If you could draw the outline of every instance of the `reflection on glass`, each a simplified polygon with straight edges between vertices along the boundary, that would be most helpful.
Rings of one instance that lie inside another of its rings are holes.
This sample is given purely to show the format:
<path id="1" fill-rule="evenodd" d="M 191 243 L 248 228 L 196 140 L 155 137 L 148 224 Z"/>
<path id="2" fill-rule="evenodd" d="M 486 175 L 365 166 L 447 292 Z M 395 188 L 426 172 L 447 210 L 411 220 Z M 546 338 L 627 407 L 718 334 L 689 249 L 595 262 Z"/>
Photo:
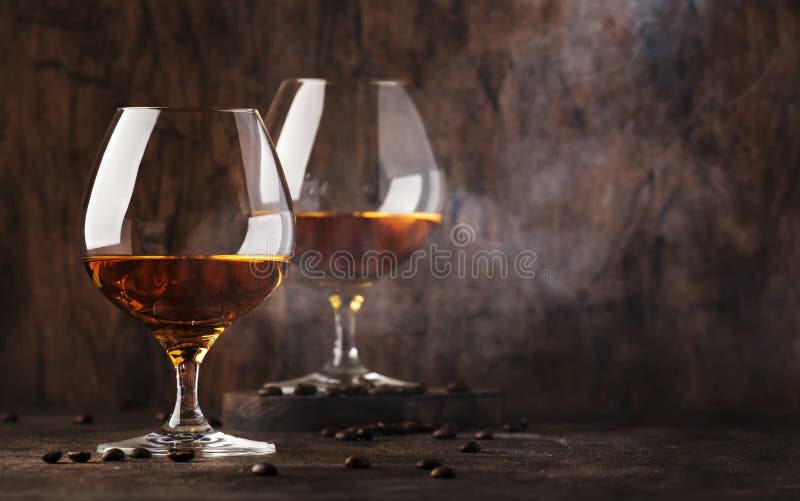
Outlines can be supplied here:
<path id="1" fill-rule="evenodd" d="M 269 296 L 283 282 L 294 243 L 294 221 L 287 189 L 261 119 L 254 110 L 206 110 L 139 108 L 122 108 L 115 114 L 90 181 L 84 206 L 82 259 L 94 284 L 114 304 L 147 326 L 164 348 L 176 368 L 177 396 L 174 412 L 161 429 L 147 435 L 97 447 L 100 452 L 116 446 L 127 451 L 141 446 L 162 455 L 172 448 L 193 448 L 198 455 L 220 456 L 274 453 L 274 445 L 233 437 L 210 427 L 197 402 L 197 386 L 200 364 L 220 335 L 233 323 Z"/>
<path id="2" fill-rule="evenodd" d="M 411 383 L 382 375 L 365 367 L 360 360 L 355 340 L 356 315 L 362 307 L 365 291 L 383 277 L 393 275 L 424 243 L 441 218 L 443 179 L 434 157 L 422 120 L 404 85 L 397 81 L 374 81 L 342 84 L 318 79 L 301 79 L 284 81 L 271 105 L 265 121 L 276 145 L 296 211 L 297 239 L 295 262 L 299 264 L 303 275 L 328 291 L 330 304 L 333 308 L 335 341 L 332 357 L 322 369 L 299 378 L 276 383 L 290 393 L 297 383 L 311 383 L 321 387 L 367 383 L 375 385 L 407 385 Z"/>

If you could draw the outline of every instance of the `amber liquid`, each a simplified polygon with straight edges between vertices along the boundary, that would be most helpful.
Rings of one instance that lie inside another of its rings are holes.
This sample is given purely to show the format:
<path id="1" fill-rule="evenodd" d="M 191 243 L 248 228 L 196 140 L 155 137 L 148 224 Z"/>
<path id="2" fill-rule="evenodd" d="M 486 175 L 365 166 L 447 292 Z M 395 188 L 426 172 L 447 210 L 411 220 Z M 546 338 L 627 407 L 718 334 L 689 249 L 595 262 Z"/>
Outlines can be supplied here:
<path id="1" fill-rule="evenodd" d="M 322 258 L 315 268 L 327 277 L 319 280 L 319 284 L 325 286 L 348 283 L 358 286 L 368 286 L 378 278 L 389 275 L 392 263 L 398 266 L 406 261 L 414 251 L 422 247 L 432 230 L 441 220 L 440 214 L 426 213 L 392 214 L 373 212 L 349 213 L 308 212 L 296 214 L 297 227 L 295 257 L 302 261 L 305 251 L 317 251 Z M 366 258 L 368 254 L 391 252 L 392 259 Z M 350 263 L 346 278 L 341 276 L 345 270 L 344 259 Z M 344 253 L 348 257 L 340 258 Z"/>
<path id="2" fill-rule="evenodd" d="M 201 361 L 219 335 L 236 320 L 256 306 L 278 287 L 285 276 L 288 264 L 286 258 L 271 256 L 218 255 L 190 257 L 151 256 L 91 256 L 83 259 L 94 284 L 115 304 L 148 326 L 165 348 L 175 365 L 187 360 Z"/>

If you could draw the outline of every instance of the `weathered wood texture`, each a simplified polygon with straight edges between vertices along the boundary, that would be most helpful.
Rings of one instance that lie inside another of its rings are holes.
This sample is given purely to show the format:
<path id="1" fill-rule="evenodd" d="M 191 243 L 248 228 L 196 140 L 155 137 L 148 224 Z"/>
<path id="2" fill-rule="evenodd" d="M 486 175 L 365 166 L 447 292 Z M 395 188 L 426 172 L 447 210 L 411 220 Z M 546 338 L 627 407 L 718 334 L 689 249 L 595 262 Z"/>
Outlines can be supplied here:
<path id="1" fill-rule="evenodd" d="M 371 442 L 341 442 L 312 433 L 247 433 L 247 437 L 273 441 L 278 452 L 267 459 L 278 467 L 278 477 L 256 477 L 249 472 L 253 458 L 208 459 L 176 464 L 165 458 L 104 463 L 96 457 L 86 464 L 74 464 L 63 458 L 60 464 L 46 465 L 39 457 L 49 450 L 91 449 L 99 442 L 145 432 L 133 417 L 99 416 L 98 424 L 87 426 L 70 425 L 69 416 L 32 417 L 23 414 L 21 423 L 0 425 L 0 491 L 5 499 L 135 499 L 410 499 L 619 499 L 796 498 L 800 489 L 800 473 L 795 466 L 800 457 L 800 437 L 796 430 L 776 432 L 752 429 L 716 429 L 591 426 L 536 424 L 529 434 L 500 434 L 495 440 L 481 442 L 482 452 L 468 455 L 457 450 L 468 434 L 454 440 L 436 440 L 424 435 L 378 437 Z M 435 480 L 414 466 L 419 459 L 436 456 L 457 471 L 455 480 Z M 370 457 L 372 469 L 351 471 L 343 466 L 344 459 L 354 452 Z"/>
<path id="2" fill-rule="evenodd" d="M 800 195 L 800 3 L 792 1 L 395 1 L 0 1 L 0 319 L 0 401 L 9 406 L 50 405 L 82 408 L 131 403 L 163 405 L 171 398 L 172 379 L 166 358 L 145 331 L 94 291 L 79 262 L 79 208 L 85 177 L 116 105 L 205 105 L 267 107 L 282 77 L 311 75 L 405 77 L 420 89 L 415 97 L 448 180 L 448 205 L 434 243 L 450 250 L 536 251 L 536 278 L 436 277 L 423 270 L 412 280 L 381 283 L 370 292 L 360 317 L 362 355 L 369 365 L 392 375 L 440 384 L 457 378 L 510 391 L 509 405 L 519 413 L 678 413 L 685 410 L 749 411 L 800 408 L 800 347 L 796 333 L 800 312 Z M 223 390 L 253 388 L 265 380 L 295 376 L 321 366 L 331 343 L 329 311 L 320 293 L 293 281 L 223 337 L 205 365 L 200 392 L 206 405 L 219 405 Z M 463 248 L 450 243 L 449 230 L 460 221 L 473 225 L 476 240 Z"/>

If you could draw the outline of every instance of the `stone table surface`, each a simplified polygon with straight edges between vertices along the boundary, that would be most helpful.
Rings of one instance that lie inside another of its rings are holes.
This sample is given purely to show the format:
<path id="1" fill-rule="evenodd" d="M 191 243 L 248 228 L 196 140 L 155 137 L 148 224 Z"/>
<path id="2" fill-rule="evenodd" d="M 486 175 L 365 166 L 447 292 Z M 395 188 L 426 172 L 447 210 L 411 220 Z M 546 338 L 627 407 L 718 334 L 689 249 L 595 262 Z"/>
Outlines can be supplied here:
<path id="1" fill-rule="evenodd" d="M 55 448 L 66 451 L 92 448 L 101 441 L 126 438 L 149 430 L 141 425 L 152 421 L 152 417 L 131 413 L 96 417 L 93 425 L 73 425 L 68 415 L 22 415 L 18 423 L 0 423 L 0 499 L 65 498 L 125 499 L 130 498 L 209 499 L 369 499 L 508 499 L 641 498 L 645 496 L 663 498 L 720 496 L 759 497 L 765 496 L 800 497 L 800 430 L 747 427 L 660 427 L 558 423 L 532 423 L 526 433 L 498 434 L 495 440 L 482 442 L 483 450 L 475 455 L 458 452 L 458 446 L 472 434 L 462 433 L 454 440 L 435 440 L 428 435 L 380 436 L 370 442 L 339 442 L 311 433 L 248 433 L 247 437 L 275 441 L 278 452 L 267 459 L 279 468 L 278 477 L 257 477 L 248 472 L 254 458 L 201 459 L 181 464 L 162 458 L 103 463 L 95 456 L 88 464 L 72 464 L 65 458 L 56 466 L 43 463 L 40 455 Z M 435 480 L 414 466 L 419 458 L 436 456 L 456 470 L 456 480 Z M 346 456 L 355 452 L 369 456 L 373 466 L 367 470 L 349 470 L 342 465 Z"/>

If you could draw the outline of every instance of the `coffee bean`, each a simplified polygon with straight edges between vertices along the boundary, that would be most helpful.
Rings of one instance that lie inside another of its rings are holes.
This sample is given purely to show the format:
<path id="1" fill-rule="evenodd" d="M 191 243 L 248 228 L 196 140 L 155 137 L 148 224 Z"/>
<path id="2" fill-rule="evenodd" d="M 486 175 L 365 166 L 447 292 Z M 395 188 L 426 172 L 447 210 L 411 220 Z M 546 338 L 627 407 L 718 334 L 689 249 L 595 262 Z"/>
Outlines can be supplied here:
<path id="1" fill-rule="evenodd" d="M 424 469 L 431 470 L 440 466 L 442 466 L 442 461 L 438 459 L 432 458 L 427 458 L 421 460 L 416 463 L 416 467 L 420 469 Z"/>
<path id="2" fill-rule="evenodd" d="M 152 455 L 151 451 L 145 448 L 137 447 L 132 449 L 129 455 L 132 458 L 139 459 L 143 459 L 150 458 Z"/>
<path id="3" fill-rule="evenodd" d="M 392 423 L 391 426 L 392 433 L 398 435 L 403 435 L 407 433 L 406 429 L 403 424 L 404 423 Z"/>
<path id="4" fill-rule="evenodd" d="M 162 423 L 166 421 L 170 416 L 169 414 L 163 411 L 159 411 L 154 414 L 155 421 Z"/>
<path id="5" fill-rule="evenodd" d="M 474 438 L 478 440 L 493 440 L 494 436 L 492 432 L 488 430 L 480 430 L 474 434 Z"/>
<path id="6" fill-rule="evenodd" d="M 333 437 L 339 430 L 338 428 L 330 426 L 326 426 L 328 427 L 323 428 L 320 433 L 323 437 Z"/>
<path id="7" fill-rule="evenodd" d="M 72 422 L 75 424 L 79 424 L 83 425 L 88 424 L 93 424 L 93 418 L 92 414 L 88 413 L 83 413 L 73 417 Z"/>
<path id="8" fill-rule="evenodd" d="M 10 411 L 3 411 L 0 415 L 0 421 L 4 422 L 9 423 L 17 422 L 19 419 L 19 417 L 17 413 Z"/>
<path id="9" fill-rule="evenodd" d="M 362 469 L 369 468 L 371 464 L 369 459 L 365 456 L 357 455 L 352 455 L 347 457 L 345 461 L 345 465 L 350 468 L 358 469 Z"/>
<path id="10" fill-rule="evenodd" d="M 269 463 L 257 463 L 252 466 L 251 471 L 254 475 L 261 476 L 276 476 L 278 472 L 276 467 Z"/>
<path id="11" fill-rule="evenodd" d="M 433 437 L 437 439 L 454 439 L 457 434 L 452 428 L 446 427 L 441 427 L 433 432 Z"/>
<path id="12" fill-rule="evenodd" d="M 389 435 L 393 434 L 392 425 L 384 422 L 378 422 L 376 425 L 376 431 L 382 434 L 383 435 Z"/>
<path id="13" fill-rule="evenodd" d="M 528 426 L 528 422 L 527 419 L 523 418 L 522 417 L 519 421 L 519 426 L 521 430 L 527 430 Z"/>
<path id="14" fill-rule="evenodd" d="M 367 394 L 367 387 L 364 385 L 348 385 L 343 388 L 344 395 L 349 396 L 362 396 Z"/>
<path id="15" fill-rule="evenodd" d="M 474 441 L 466 441 L 459 449 L 460 451 L 466 453 L 478 453 L 481 449 L 480 445 Z"/>
<path id="16" fill-rule="evenodd" d="M 102 456 L 102 461 L 119 461 L 125 459 L 125 453 L 121 449 L 117 448 L 112 448 L 105 451 Z"/>
<path id="17" fill-rule="evenodd" d="M 178 462 L 187 462 L 191 460 L 195 457 L 194 449 L 187 449 L 173 448 L 168 451 L 167 457 L 173 461 Z"/>
<path id="18" fill-rule="evenodd" d="M 405 421 L 401 423 L 402 430 L 403 428 L 404 433 L 409 434 L 419 433 L 421 430 L 421 425 L 413 421 Z"/>
<path id="19" fill-rule="evenodd" d="M 430 478 L 445 479 L 451 479 L 455 477 L 455 473 L 453 469 L 445 466 L 439 466 L 430 471 Z"/>
<path id="20" fill-rule="evenodd" d="M 522 429 L 519 424 L 518 422 L 507 422 L 503 424 L 502 428 L 504 431 L 511 432 L 517 432 L 522 431 Z"/>
<path id="21" fill-rule="evenodd" d="M 429 433 L 433 432 L 436 428 L 433 423 L 427 422 L 428 423 L 424 423 L 420 424 L 420 427 L 419 432 L 422 433 Z"/>
<path id="22" fill-rule="evenodd" d="M 53 464 L 58 462 L 62 456 L 62 451 L 52 451 L 44 454 L 41 458 L 44 462 L 48 463 Z"/>
<path id="23" fill-rule="evenodd" d="M 345 441 L 352 441 L 357 439 L 356 433 L 349 430 L 344 430 L 337 432 L 334 436 L 336 440 Z"/>
<path id="24" fill-rule="evenodd" d="M 90 452 L 83 451 L 78 452 L 70 452 L 67 454 L 68 458 L 74 462 L 79 463 L 83 463 L 88 462 L 92 455 Z"/>
<path id="25" fill-rule="evenodd" d="M 342 389 L 338 387 L 328 387 L 325 391 L 325 396 L 330 397 L 337 397 L 342 395 L 343 393 Z"/>
<path id="26" fill-rule="evenodd" d="M 348 427 L 347 426 L 346 430 L 353 433 L 357 433 L 357 432 L 360 427 L 359 425 L 352 425 Z"/>
<path id="27" fill-rule="evenodd" d="M 460 429 L 459 428 L 458 424 L 451 422 L 449 422 L 444 424 L 440 427 L 445 428 L 452 429 L 454 433 L 458 433 Z"/>
<path id="28" fill-rule="evenodd" d="M 357 430 L 356 434 L 359 439 L 370 441 L 374 438 L 374 434 L 372 430 L 370 428 L 366 427 L 362 427 Z"/>
<path id="29" fill-rule="evenodd" d="M 282 388 L 279 386 L 265 386 L 267 387 L 260 388 L 258 392 L 260 396 L 281 396 L 284 394 Z"/>
<path id="30" fill-rule="evenodd" d="M 464 383 L 459 381 L 460 382 L 453 382 L 447 385 L 445 389 L 447 393 L 463 393 L 469 391 L 469 387 Z"/>
<path id="31" fill-rule="evenodd" d="M 294 396 L 311 396 L 317 394 L 317 386 L 312 384 L 300 383 L 295 386 L 294 392 Z"/>
<path id="32" fill-rule="evenodd" d="M 224 424 L 222 420 L 216 417 L 211 417 L 207 419 L 208 424 L 214 428 L 219 428 L 223 427 Z"/>

